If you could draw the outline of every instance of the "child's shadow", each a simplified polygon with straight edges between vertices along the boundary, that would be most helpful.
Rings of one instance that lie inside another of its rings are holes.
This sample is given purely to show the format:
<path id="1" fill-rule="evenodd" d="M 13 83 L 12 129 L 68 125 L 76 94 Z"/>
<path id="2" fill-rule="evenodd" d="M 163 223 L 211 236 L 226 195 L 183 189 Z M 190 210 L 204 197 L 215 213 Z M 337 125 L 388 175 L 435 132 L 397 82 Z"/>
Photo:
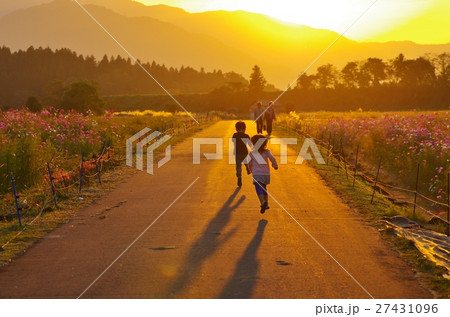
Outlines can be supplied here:
<path id="1" fill-rule="evenodd" d="M 241 298 L 243 299 L 250 298 L 254 287 L 258 279 L 257 275 L 259 266 L 259 263 L 256 257 L 257 252 L 262 240 L 265 228 L 268 222 L 267 220 L 263 219 L 259 221 L 259 223 L 255 235 L 247 247 L 237 264 L 233 275 L 222 292 L 220 298 Z"/>
<path id="2" fill-rule="evenodd" d="M 232 211 L 244 202 L 245 198 L 245 195 L 241 196 L 238 201 L 233 204 L 233 201 L 239 192 L 240 188 L 236 188 L 236 189 L 223 205 L 215 216 L 209 223 L 207 227 L 200 237 L 194 242 L 188 254 L 182 271 L 168 293 L 169 298 L 173 297 L 185 287 L 198 271 L 204 261 L 209 257 L 235 233 L 236 229 L 235 227 L 223 237 L 221 238 L 222 231 L 230 220 Z"/>

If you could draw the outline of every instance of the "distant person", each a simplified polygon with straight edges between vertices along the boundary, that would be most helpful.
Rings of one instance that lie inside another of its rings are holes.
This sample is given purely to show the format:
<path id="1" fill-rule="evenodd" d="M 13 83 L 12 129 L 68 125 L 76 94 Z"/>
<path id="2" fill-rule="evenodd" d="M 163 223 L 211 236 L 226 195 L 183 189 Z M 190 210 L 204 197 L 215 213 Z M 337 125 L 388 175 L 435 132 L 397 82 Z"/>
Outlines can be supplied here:
<path id="1" fill-rule="evenodd" d="M 264 118 L 263 112 L 264 114 L 264 109 L 261 102 L 258 102 L 257 105 L 256 109 L 254 110 L 254 114 L 257 125 L 257 134 L 262 134 L 263 130 Z"/>
<path id="2" fill-rule="evenodd" d="M 242 187 L 242 164 L 246 166 L 247 174 L 250 174 L 250 170 L 246 161 L 247 156 L 248 154 L 248 150 L 244 139 L 248 140 L 251 138 L 245 133 L 246 129 L 246 125 L 245 122 L 240 121 L 235 124 L 235 127 L 237 132 L 233 134 L 233 139 L 235 152 L 236 166 L 236 175 L 238 180 L 237 183 L 238 187 Z"/>
<path id="3" fill-rule="evenodd" d="M 253 175 L 253 183 L 255 186 L 256 192 L 261 204 L 260 209 L 260 213 L 263 214 L 269 207 L 268 202 L 268 198 L 267 185 L 270 184 L 270 171 L 269 160 L 271 161 L 272 167 L 276 170 L 278 169 L 278 165 L 275 159 L 271 153 L 267 148 L 268 139 L 261 135 L 254 135 L 251 139 L 252 145 L 256 145 L 260 139 L 264 139 L 263 144 L 256 150 L 255 148 L 250 154 L 250 164 L 249 162 L 250 169 Z"/>
<path id="4" fill-rule="evenodd" d="M 273 122 L 276 118 L 275 112 L 273 108 L 273 101 L 269 102 L 269 105 L 264 115 L 265 119 L 266 125 L 267 134 L 270 136 L 272 132 Z"/>

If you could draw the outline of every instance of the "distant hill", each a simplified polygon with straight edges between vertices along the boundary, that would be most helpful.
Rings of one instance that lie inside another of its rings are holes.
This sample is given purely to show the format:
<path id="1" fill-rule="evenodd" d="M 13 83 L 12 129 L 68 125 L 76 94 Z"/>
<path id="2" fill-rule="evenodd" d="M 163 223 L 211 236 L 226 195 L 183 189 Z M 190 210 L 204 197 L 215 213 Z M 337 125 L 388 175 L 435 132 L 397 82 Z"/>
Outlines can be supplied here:
<path id="1" fill-rule="evenodd" d="M 134 56 L 143 60 L 155 60 L 168 66 L 180 67 L 182 65 L 209 70 L 220 69 L 227 71 L 233 70 L 246 76 L 250 74 L 253 65 L 258 64 L 269 82 L 276 84 L 280 88 L 284 88 L 298 76 L 339 34 L 332 31 L 285 23 L 263 15 L 241 11 L 230 12 L 224 11 L 215 11 L 199 13 L 189 13 L 181 9 L 162 5 L 148 6 L 129 0 L 79 0 Z M 33 1 L 21 0 L 23 10 L 10 13 L 0 18 L 0 43 L 15 49 L 24 49 L 31 45 L 55 48 L 68 47 L 80 53 L 95 55 L 98 59 L 105 53 L 126 55 L 72 0 L 57 0 L 53 2 L 33 7 L 26 7 Z M 331 63 L 341 68 L 347 61 L 365 59 L 370 56 L 389 60 L 401 53 L 411 59 L 427 53 L 450 52 L 450 44 L 440 45 L 421 45 L 409 42 L 368 43 L 355 41 L 342 37 L 315 65 L 310 72 L 322 64 Z M 6 11 L 3 2 L 0 6 L 0 13 Z M 33 3 L 41 4 L 47 0 L 37 0 Z"/>
<path id="2" fill-rule="evenodd" d="M 12 12 L 16 10 L 29 8 L 30 7 L 50 2 L 54 0 L 11 0 L 9 1 L 2 1 L 0 4 L 0 17 Z"/>
<path id="3" fill-rule="evenodd" d="M 203 67 L 210 70 L 217 68 L 224 70 L 236 70 L 251 69 L 251 65 L 256 62 L 253 57 L 249 56 L 237 49 L 226 45 L 214 38 L 206 35 L 192 33 L 172 24 L 148 17 L 134 17 L 130 18 L 103 7 L 92 5 L 85 6 L 112 35 L 137 58 L 148 61 L 154 60 L 168 66 L 190 66 L 199 69 Z M 70 48 L 84 55 L 92 54 L 100 60 L 105 53 L 112 55 L 126 55 L 112 39 L 89 17 L 73 2 L 69 0 L 59 0 L 51 3 L 17 11 L 0 18 L 0 45 L 9 46 L 12 50 L 25 49 L 31 45 L 55 48 Z"/>

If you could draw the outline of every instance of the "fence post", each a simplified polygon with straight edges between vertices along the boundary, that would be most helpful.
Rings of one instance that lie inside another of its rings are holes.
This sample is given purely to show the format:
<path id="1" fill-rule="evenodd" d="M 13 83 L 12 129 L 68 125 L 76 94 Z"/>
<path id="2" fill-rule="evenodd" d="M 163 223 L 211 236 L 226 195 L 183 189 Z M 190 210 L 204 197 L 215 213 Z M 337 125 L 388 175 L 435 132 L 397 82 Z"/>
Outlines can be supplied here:
<path id="1" fill-rule="evenodd" d="M 98 179 L 99 184 L 101 185 L 102 183 L 101 184 L 101 179 L 100 172 L 98 164 L 98 160 L 95 154 L 94 153 L 93 158 L 95 161 L 96 171 Z"/>
<path id="2" fill-rule="evenodd" d="M 418 163 L 417 167 L 417 171 L 415 187 L 414 200 L 413 213 L 415 216 L 416 207 L 417 195 L 419 179 L 420 167 L 420 163 Z"/>
<path id="3" fill-rule="evenodd" d="M 340 170 L 340 167 L 341 159 L 344 163 L 345 166 L 345 160 L 342 149 L 342 136 L 339 140 L 339 150 L 336 151 L 336 152 L 338 156 L 338 165 L 337 169 L 339 173 Z M 337 147 L 336 148 L 337 150 Z"/>
<path id="4" fill-rule="evenodd" d="M 447 173 L 447 236 L 449 236 L 450 226 L 450 171 L 448 172 Z"/>
<path id="5" fill-rule="evenodd" d="M 47 161 L 47 169 L 48 171 L 52 194 L 55 207 L 58 208 L 56 199 L 56 195 L 53 181 L 54 179 L 52 175 L 52 174 L 49 163 Z"/>
<path id="6" fill-rule="evenodd" d="M 329 165 L 329 158 L 330 148 L 330 144 L 327 144 L 327 149 L 326 147 L 327 152 L 327 154 L 326 152 L 327 158 L 326 165 Z"/>
<path id="7" fill-rule="evenodd" d="M 80 172 L 80 176 L 79 183 L 80 181 L 79 188 L 79 193 L 81 193 L 82 189 L 82 184 L 84 169 L 84 153 L 82 153 L 81 161 Z"/>
<path id="8" fill-rule="evenodd" d="M 19 225 L 22 226 L 21 217 L 20 212 L 21 208 L 19 205 L 18 200 L 19 196 L 17 193 L 13 173 L 11 173 L 11 178 L 13 193 L 15 201 L 15 203 Z"/>
<path id="9" fill-rule="evenodd" d="M 334 154 L 336 148 L 335 146 L 335 142 L 336 134 L 334 131 L 332 139 L 332 146 L 331 146 L 333 154 Z"/>
<path id="10" fill-rule="evenodd" d="M 335 153 L 337 157 L 337 171 L 339 174 L 340 167 L 341 157 L 337 147 L 336 145 L 336 149 Z M 333 140 L 333 145 L 335 145 L 335 137 L 336 137 L 334 133 Z"/>
<path id="11" fill-rule="evenodd" d="M 342 160 L 344 165 L 346 175 L 346 179 L 348 180 L 348 176 L 347 165 L 345 157 L 345 153 L 344 152 L 342 139 L 341 137 L 340 144 L 340 151 L 342 156 Z"/>
<path id="12" fill-rule="evenodd" d="M 355 186 L 357 171 L 358 158 L 359 154 L 359 149 L 360 145 L 358 143 L 356 154 L 354 170 L 353 187 L 354 188 Z"/>
<path id="13" fill-rule="evenodd" d="M 105 143 L 107 142 L 103 141 L 99 156 L 102 157 L 104 153 L 105 145 Z"/>
<path id="14" fill-rule="evenodd" d="M 371 204 L 373 204 L 374 197 L 377 185 L 377 184 L 380 170 L 382 159 L 380 156 L 379 164 L 378 165 L 377 172 L 374 185 L 373 191 L 371 199 Z"/>
<path id="15" fill-rule="evenodd" d="M 327 160 L 326 164 L 329 165 L 330 154 L 331 150 L 331 133 L 330 131 L 329 136 L 327 148 Z"/>
<path id="16" fill-rule="evenodd" d="M 110 158 L 111 141 L 111 139 L 108 140 L 107 151 L 107 162 L 109 162 Z"/>

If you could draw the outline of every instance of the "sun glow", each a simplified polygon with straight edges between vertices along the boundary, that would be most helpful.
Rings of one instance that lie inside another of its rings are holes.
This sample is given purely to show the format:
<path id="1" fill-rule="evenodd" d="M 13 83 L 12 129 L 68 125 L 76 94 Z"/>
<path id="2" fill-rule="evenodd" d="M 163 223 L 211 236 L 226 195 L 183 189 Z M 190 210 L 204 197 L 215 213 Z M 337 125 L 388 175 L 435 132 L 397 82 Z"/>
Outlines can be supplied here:
<path id="1" fill-rule="evenodd" d="M 450 42 L 450 34 L 446 30 L 450 29 L 450 1 L 446 0 L 341 0 L 279 0 L 275 1 L 257 0 L 213 0 L 209 1 L 199 0 L 138 0 L 147 4 L 165 4 L 180 7 L 190 12 L 198 12 L 216 10 L 226 10 L 230 11 L 243 10 L 267 15 L 288 23 L 302 24 L 317 28 L 327 29 L 342 33 L 367 10 L 369 6 L 373 5 L 346 34 L 347 37 L 358 40 L 378 41 L 399 40 L 410 40 L 422 43 L 445 43 Z"/>

